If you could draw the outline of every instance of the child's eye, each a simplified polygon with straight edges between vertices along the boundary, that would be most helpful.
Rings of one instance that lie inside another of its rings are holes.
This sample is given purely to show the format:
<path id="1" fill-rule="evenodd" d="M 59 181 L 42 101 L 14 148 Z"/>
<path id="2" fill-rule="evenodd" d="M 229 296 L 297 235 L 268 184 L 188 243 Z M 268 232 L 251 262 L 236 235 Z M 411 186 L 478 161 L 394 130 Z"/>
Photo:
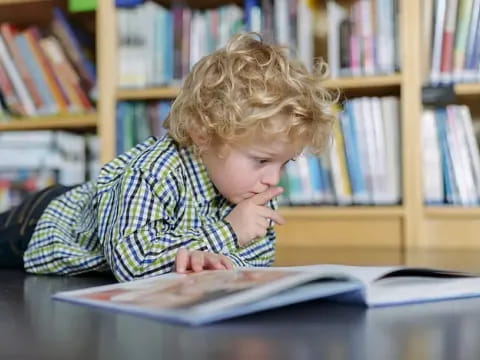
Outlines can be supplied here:
<path id="1" fill-rule="evenodd" d="M 269 160 L 267 159 L 257 159 L 257 162 L 260 164 L 265 164 L 269 162 Z"/>

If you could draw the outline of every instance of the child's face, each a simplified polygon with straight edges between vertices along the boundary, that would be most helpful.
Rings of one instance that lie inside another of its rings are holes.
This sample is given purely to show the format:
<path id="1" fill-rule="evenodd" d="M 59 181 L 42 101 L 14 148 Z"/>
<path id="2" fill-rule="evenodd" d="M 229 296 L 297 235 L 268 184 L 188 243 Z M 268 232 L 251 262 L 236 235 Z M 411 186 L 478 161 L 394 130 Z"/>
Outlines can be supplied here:
<path id="1" fill-rule="evenodd" d="M 222 195 L 233 204 L 237 204 L 244 200 L 249 198 L 258 193 L 264 192 L 270 187 L 277 185 L 284 167 L 286 163 L 297 155 L 298 155 L 299 147 L 284 140 L 270 140 L 272 141 L 255 142 L 240 146 L 230 147 L 222 157 L 216 152 L 214 147 L 210 147 L 207 151 L 202 154 L 202 159 L 207 169 L 209 175 L 215 186 Z"/>

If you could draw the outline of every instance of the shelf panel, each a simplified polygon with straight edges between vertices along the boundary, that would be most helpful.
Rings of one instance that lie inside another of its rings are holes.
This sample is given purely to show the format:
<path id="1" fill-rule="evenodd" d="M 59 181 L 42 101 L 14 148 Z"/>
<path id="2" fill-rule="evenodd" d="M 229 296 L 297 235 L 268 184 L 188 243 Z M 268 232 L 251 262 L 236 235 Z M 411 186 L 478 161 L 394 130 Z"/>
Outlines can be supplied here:
<path id="1" fill-rule="evenodd" d="M 92 113 L 90 114 L 66 115 L 51 116 L 28 118 L 19 118 L 11 120 L 7 122 L 0 122 L 0 131 L 11 131 L 34 130 L 52 130 L 75 129 L 95 128 L 97 125 L 97 113 Z"/>
<path id="2" fill-rule="evenodd" d="M 304 247 L 335 247 L 350 248 L 379 247 L 391 249 L 401 249 L 404 220 L 401 209 L 363 209 L 322 209 L 292 209 L 287 212 L 281 208 L 280 212 L 286 220 L 285 224 L 276 226 L 277 246 Z"/>
<path id="3" fill-rule="evenodd" d="M 426 218 L 422 226 L 422 236 L 417 246 L 421 248 L 442 250 L 480 249 L 479 235 L 480 231 L 480 211 L 476 210 L 471 212 L 458 211 L 434 216 L 434 214 Z"/>
<path id="4" fill-rule="evenodd" d="M 51 0 L 0 0 L 0 6 L 5 5 L 19 4 L 32 3 L 51 2 Z"/>
<path id="5" fill-rule="evenodd" d="M 312 219 L 335 218 L 383 218 L 387 217 L 394 218 L 402 217 L 404 214 L 404 209 L 400 206 L 390 206 L 386 207 L 382 206 L 346 206 L 342 207 L 328 206 L 294 206 L 290 207 L 286 206 L 284 207 L 280 207 L 280 215 L 290 218 L 308 218 Z"/>
<path id="6" fill-rule="evenodd" d="M 465 96 L 480 95 L 480 83 L 474 83 L 470 84 L 456 84 L 454 87 L 456 95 L 463 96 Z"/>
<path id="7" fill-rule="evenodd" d="M 372 247 L 361 246 L 353 247 L 345 247 L 309 246 L 283 245 L 280 238 L 276 243 L 275 260 L 274 266 L 291 266 L 321 264 L 333 264 L 369 266 L 382 266 L 403 265 L 403 252 L 398 248 Z"/>
<path id="8" fill-rule="evenodd" d="M 395 75 L 383 76 L 359 77 L 355 77 L 332 79 L 325 80 L 324 85 L 330 88 L 337 88 L 341 90 L 370 89 L 389 89 L 399 87 L 401 83 L 401 74 L 393 74 Z M 117 90 L 117 100 L 136 100 L 159 99 L 172 99 L 176 97 L 180 89 L 176 87 L 160 87 L 158 88 L 134 89 L 123 89 Z"/>
<path id="9" fill-rule="evenodd" d="M 343 90 L 348 89 L 371 88 L 394 87 L 401 85 L 402 78 L 401 74 L 394 74 L 392 75 L 381 76 L 355 77 L 349 77 L 341 78 L 329 79 L 324 82 L 324 85 L 331 88 L 338 88 Z"/>
<path id="10" fill-rule="evenodd" d="M 471 217 L 480 218 L 480 207 L 464 207 L 447 206 L 443 207 L 425 207 L 425 215 L 430 218 L 448 218 L 457 217 L 466 218 Z"/>
<path id="11" fill-rule="evenodd" d="M 117 100 L 137 100 L 160 99 L 172 99 L 176 97 L 180 89 L 176 87 L 160 87 L 158 88 L 134 89 L 123 89 L 117 90 L 116 96 Z"/>

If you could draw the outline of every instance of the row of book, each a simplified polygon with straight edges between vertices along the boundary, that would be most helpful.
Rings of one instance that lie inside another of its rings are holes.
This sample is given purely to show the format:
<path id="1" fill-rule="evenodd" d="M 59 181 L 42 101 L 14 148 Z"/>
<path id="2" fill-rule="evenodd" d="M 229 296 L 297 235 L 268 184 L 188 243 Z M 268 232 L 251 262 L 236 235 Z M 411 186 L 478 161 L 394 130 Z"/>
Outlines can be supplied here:
<path id="1" fill-rule="evenodd" d="M 73 27 L 59 8 L 54 8 L 53 19 L 49 28 L 45 29 L 34 26 L 20 28 L 8 23 L 0 23 L 0 100 L 2 113 L 20 116 L 32 116 L 91 111 L 93 109 L 92 100 L 88 97 L 94 90 L 96 82 L 95 67 L 93 62 L 87 57 L 85 49 L 94 47 L 92 38 Z"/>
<path id="2" fill-rule="evenodd" d="M 99 151 L 98 137 L 94 135 L 82 135 L 61 131 L 49 131 L 4 132 L 0 133 L 0 184 L 0 212 L 18 204 L 28 193 L 40 190 L 49 185 L 56 183 L 64 185 L 75 185 L 97 177 L 100 167 L 98 155 Z"/>
<path id="3" fill-rule="evenodd" d="M 328 61 L 332 77 L 351 76 L 362 76 L 391 74 L 400 70 L 399 41 L 399 17 L 398 0 L 355 0 L 348 3 L 348 7 L 344 7 L 345 2 L 340 3 L 335 0 L 327 0 L 328 42 Z"/>
<path id="4" fill-rule="evenodd" d="M 267 41 L 273 41 L 286 46 L 308 66 L 312 67 L 313 55 L 313 33 L 312 12 L 308 7 L 307 0 L 250 0 L 245 2 L 245 9 L 233 4 L 204 10 L 194 9 L 186 6 L 181 2 L 173 2 L 170 10 L 153 1 L 147 1 L 138 6 L 129 8 L 117 8 L 118 56 L 118 86 L 124 88 L 142 88 L 148 86 L 168 85 L 182 80 L 189 72 L 194 64 L 204 56 L 225 45 L 229 38 L 236 33 L 247 30 L 261 33 Z M 303 21 L 296 21 L 299 17 Z"/>
<path id="5" fill-rule="evenodd" d="M 423 170 L 423 184 L 425 203 L 431 205 L 439 205 L 446 204 L 466 206 L 478 206 L 480 202 L 480 158 L 478 144 L 474 125 L 469 108 L 464 105 L 451 105 L 441 108 L 429 108 L 424 110 L 422 118 Z"/>
<path id="6" fill-rule="evenodd" d="M 152 1 L 147 1 L 139 6 L 131 8 L 117 8 L 118 44 L 118 86 L 124 88 L 142 88 L 148 86 L 171 84 L 175 80 L 179 81 L 187 75 L 191 68 L 200 58 L 225 44 L 229 37 L 242 29 L 242 21 L 243 13 L 240 7 L 233 5 L 228 5 L 215 9 L 210 9 L 205 11 L 195 10 L 181 5 L 174 5 L 171 10 L 163 7 Z"/>
<path id="7" fill-rule="evenodd" d="M 423 12 L 423 53 L 424 69 L 430 83 L 436 85 L 463 82 L 480 82 L 480 0 L 423 0 L 422 4 Z"/>
<path id="8" fill-rule="evenodd" d="M 281 183 L 285 190 L 281 200 L 282 204 L 297 205 L 327 204 L 346 205 L 356 204 L 361 205 L 386 205 L 399 204 L 401 200 L 400 114 L 398 97 L 363 97 L 345 102 L 343 111 L 339 115 L 340 121 L 335 124 L 333 139 L 325 154 L 320 157 L 304 154 L 295 161 L 287 163 Z"/>
<path id="9" fill-rule="evenodd" d="M 117 154 L 123 153 L 150 136 L 162 137 L 165 133 L 163 123 L 171 108 L 171 101 L 152 101 L 148 102 L 138 101 L 136 102 L 121 102 L 117 103 L 116 116 L 116 150 Z"/>

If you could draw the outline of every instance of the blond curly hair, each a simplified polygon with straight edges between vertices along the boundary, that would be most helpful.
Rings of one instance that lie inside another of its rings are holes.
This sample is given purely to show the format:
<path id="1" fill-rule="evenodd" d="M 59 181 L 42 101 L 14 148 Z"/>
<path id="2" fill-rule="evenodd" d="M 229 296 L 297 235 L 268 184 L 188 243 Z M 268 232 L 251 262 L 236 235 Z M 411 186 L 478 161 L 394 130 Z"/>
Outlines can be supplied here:
<path id="1" fill-rule="evenodd" d="M 318 154 L 322 152 L 329 137 L 332 123 L 336 118 L 331 106 L 337 101 L 338 95 L 326 89 L 322 84 L 326 70 L 326 63 L 319 63 L 311 74 L 301 62 L 289 59 L 285 48 L 265 43 L 258 34 L 247 33 L 234 36 L 226 46 L 201 59 L 194 67 L 186 79 L 184 85 L 173 104 L 164 126 L 172 137 L 182 146 L 195 145 L 190 134 L 192 133 L 208 142 L 217 142 L 221 144 L 238 144 L 257 137 L 266 138 L 283 138 L 309 148 L 311 152 Z M 271 119 L 277 114 L 288 115 L 280 118 L 289 120 L 280 123 Z"/>

